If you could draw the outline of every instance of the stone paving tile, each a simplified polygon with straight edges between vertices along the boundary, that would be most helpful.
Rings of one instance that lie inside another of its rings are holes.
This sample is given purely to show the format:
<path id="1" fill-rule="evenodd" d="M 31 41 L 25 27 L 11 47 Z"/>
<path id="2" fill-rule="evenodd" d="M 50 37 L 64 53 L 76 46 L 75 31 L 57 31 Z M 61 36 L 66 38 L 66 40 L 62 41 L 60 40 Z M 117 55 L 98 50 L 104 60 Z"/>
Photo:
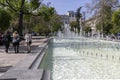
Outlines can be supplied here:
<path id="1" fill-rule="evenodd" d="M 29 54 L 5 54 L 7 53 L 3 54 L 0 54 L 0 67 L 9 66 L 13 66 L 21 60 L 25 58 L 26 56 L 27 55 Z"/>
<path id="2" fill-rule="evenodd" d="M 0 73 L 0 77 L 1 76 L 5 73 Z"/>
<path id="3" fill-rule="evenodd" d="M 3 75 L 0 80 L 2 80 L 6 78 L 6 79 L 17 78 L 17 80 L 41 80 L 42 79 L 43 71 L 45 70 L 41 69 L 35 70 L 30 69 L 32 70 L 20 69 L 22 70 L 15 70 L 9 71 L 5 74 L 7 75 Z"/>

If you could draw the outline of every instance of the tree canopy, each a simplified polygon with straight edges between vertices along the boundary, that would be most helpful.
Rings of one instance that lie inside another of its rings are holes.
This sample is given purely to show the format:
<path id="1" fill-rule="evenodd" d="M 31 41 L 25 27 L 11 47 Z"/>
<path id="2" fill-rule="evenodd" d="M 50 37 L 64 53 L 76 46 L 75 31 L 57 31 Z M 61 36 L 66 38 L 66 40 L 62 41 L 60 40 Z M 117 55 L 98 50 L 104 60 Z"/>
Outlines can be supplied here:
<path id="1" fill-rule="evenodd" d="M 4 31 L 9 27 L 10 23 L 11 17 L 8 12 L 4 10 L 1 8 L 0 9 L 0 28 L 3 32 Z"/>
<path id="2" fill-rule="evenodd" d="M 23 16 L 26 15 L 32 15 L 32 14 L 36 15 L 35 10 L 36 12 L 39 8 L 41 3 L 39 0 L 0 0 L 0 4 L 2 8 L 3 7 L 6 8 L 15 13 L 17 13 L 19 18 L 18 23 L 18 29 L 17 29 L 20 35 L 22 35 L 23 27 Z"/>
<path id="3" fill-rule="evenodd" d="M 38 29 L 40 33 L 40 30 L 44 30 L 41 32 L 51 32 L 48 30 L 52 30 L 50 28 L 50 26 L 53 26 L 58 25 L 58 23 L 56 24 L 55 22 L 54 25 L 53 24 L 54 21 L 52 20 L 52 16 L 56 15 L 56 11 L 55 8 L 48 6 L 47 5 L 42 3 L 42 0 L 0 0 L 0 7 L 4 8 L 3 9 L 8 11 L 12 18 L 11 23 L 12 26 L 15 26 L 16 30 L 18 31 L 20 35 L 23 35 L 23 31 L 27 29 L 28 30 L 32 31 L 33 27 L 34 29 Z M 46 29 L 41 29 L 44 28 L 45 28 L 46 25 Z M 58 30 L 57 28 L 54 30 Z M 60 20 L 59 22 L 61 23 Z M 35 27 L 37 28 L 34 28 Z"/>
<path id="4" fill-rule="evenodd" d="M 111 21 L 113 12 L 116 8 L 118 4 L 119 1 L 117 0 L 92 0 L 93 2 L 91 7 L 91 11 L 94 12 L 94 16 L 98 17 L 96 19 L 97 30 L 98 29 L 103 35 L 103 33 L 107 34 L 110 33 L 111 28 L 112 30 L 112 26 L 113 26 Z"/>
<path id="5" fill-rule="evenodd" d="M 120 32 L 120 10 L 118 10 L 114 12 L 112 16 L 112 23 L 114 24 L 112 28 L 111 33 L 115 33 L 115 34 L 119 32 Z"/>

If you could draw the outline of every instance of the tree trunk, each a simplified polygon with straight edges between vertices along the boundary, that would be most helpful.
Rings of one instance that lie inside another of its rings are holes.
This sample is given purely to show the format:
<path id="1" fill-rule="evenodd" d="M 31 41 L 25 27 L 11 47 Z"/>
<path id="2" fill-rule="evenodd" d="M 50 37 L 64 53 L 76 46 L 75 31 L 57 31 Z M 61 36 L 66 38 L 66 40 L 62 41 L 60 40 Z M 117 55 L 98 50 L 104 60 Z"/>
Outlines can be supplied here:
<path id="1" fill-rule="evenodd" d="M 24 15 L 23 11 L 25 0 L 22 0 L 21 7 L 19 13 L 19 18 L 18 31 L 19 35 L 21 35 L 22 37 L 23 33 L 23 15 Z"/>
<path id="2" fill-rule="evenodd" d="M 20 11 L 19 18 L 18 31 L 19 35 L 23 35 L 22 30 L 23 32 L 23 13 L 24 12 Z"/>

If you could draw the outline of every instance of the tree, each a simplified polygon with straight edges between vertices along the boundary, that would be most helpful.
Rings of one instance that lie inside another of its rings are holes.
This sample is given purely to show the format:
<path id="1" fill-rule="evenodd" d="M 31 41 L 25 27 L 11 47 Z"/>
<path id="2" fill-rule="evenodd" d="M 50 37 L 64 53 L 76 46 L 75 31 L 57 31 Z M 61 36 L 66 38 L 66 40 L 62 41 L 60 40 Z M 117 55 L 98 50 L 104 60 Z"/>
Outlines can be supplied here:
<path id="1" fill-rule="evenodd" d="M 56 14 L 56 12 L 54 8 L 52 7 L 48 7 L 44 5 L 44 6 L 41 7 L 38 13 L 39 13 L 39 15 L 43 17 L 44 21 L 50 22 L 48 21 L 50 21 L 52 16 L 55 14 Z"/>
<path id="2" fill-rule="evenodd" d="M 97 22 L 97 26 L 100 28 L 98 28 L 99 30 L 102 34 L 105 33 L 107 34 L 111 32 L 110 31 L 112 27 L 110 26 L 112 26 L 111 22 L 111 18 L 114 8 L 115 10 L 115 5 L 118 4 L 118 0 L 93 0 L 93 2 L 91 10 L 94 11 L 94 15 L 98 17 L 96 18 Z"/>
<path id="3" fill-rule="evenodd" d="M 33 28 L 35 32 L 39 33 L 41 35 L 48 36 L 50 32 L 50 28 L 48 28 L 47 23 L 45 24 L 46 23 L 41 23 L 39 24 L 38 24 Z"/>
<path id="4" fill-rule="evenodd" d="M 9 28 L 11 17 L 8 12 L 0 8 L 0 28 L 3 32 L 4 31 L 8 28 Z"/>
<path id="5" fill-rule="evenodd" d="M 40 33 L 41 34 L 56 33 L 58 32 L 56 31 L 62 30 L 62 26 L 61 28 L 62 24 L 62 21 L 60 16 L 56 14 L 56 12 L 54 8 L 52 7 L 42 6 L 40 10 L 39 9 L 39 14 L 42 15 L 31 20 L 35 21 L 33 23 L 37 24 L 38 25 L 34 25 L 37 27 L 33 28 L 34 30 L 35 31 Z M 38 23 L 38 22 L 39 20 L 39 24 L 36 23 Z"/>
<path id="6" fill-rule="evenodd" d="M 61 28 L 62 22 L 60 21 L 62 21 L 60 16 L 56 14 L 56 12 L 54 8 L 52 7 L 48 7 L 45 5 L 41 7 L 38 12 L 40 15 L 41 16 L 37 17 L 34 16 L 32 20 L 34 24 L 35 28 L 33 28 L 33 30 L 41 34 L 45 34 L 45 35 L 49 33 L 50 34 L 51 33 L 55 33 L 59 30 L 61 30 Z"/>
<path id="7" fill-rule="evenodd" d="M 92 29 L 91 31 L 91 27 L 87 26 L 83 28 L 85 29 L 84 30 L 86 34 L 90 33 L 91 33 Z M 86 36 L 87 36 L 88 35 L 86 35 Z"/>
<path id="8" fill-rule="evenodd" d="M 55 33 L 59 30 L 62 30 L 61 25 L 62 27 L 62 22 L 60 21 L 62 21 L 60 16 L 56 14 L 56 10 L 52 7 L 42 6 L 39 11 L 39 13 L 42 17 L 44 21 L 42 21 L 47 23 L 45 24 L 49 27 L 47 28 L 51 28 L 50 29 L 51 34 Z"/>
<path id="9" fill-rule="evenodd" d="M 112 16 L 112 23 L 114 24 L 112 28 L 111 33 L 115 33 L 115 34 L 119 32 L 120 32 L 120 10 L 118 10 L 114 12 Z"/>
<path id="10" fill-rule="evenodd" d="M 54 14 L 51 18 L 51 22 L 50 20 L 51 23 L 52 33 L 56 33 L 60 30 L 61 32 L 63 30 L 62 27 L 63 24 L 61 16 L 60 16 L 56 14 Z"/>
<path id="11" fill-rule="evenodd" d="M 23 25 L 23 16 L 26 15 L 36 15 L 35 10 L 36 12 L 39 8 L 41 3 L 39 0 L 0 0 L 0 3 L 2 7 L 5 7 L 9 9 L 14 12 L 16 12 L 19 16 L 19 18 L 18 23 L 19 21 L 18 27 L 18 31 L 20 35 L 22 35 Z"/>
<path id="12" fill-rule="evenodd" d="M 79 24 L 75 21 L 72 21 L 70 24 L 70 28 L 71 26 L 70 30 L 74 32 L 77 32 L 78 27 L 77 29 L 78 25 Z"/>
<path id="13" fill-rule="evenodd" d="M 112 22 L 116 25 L 120 25 L 120 10 L 118 10 L 114 12 L 112 16 Z"/>

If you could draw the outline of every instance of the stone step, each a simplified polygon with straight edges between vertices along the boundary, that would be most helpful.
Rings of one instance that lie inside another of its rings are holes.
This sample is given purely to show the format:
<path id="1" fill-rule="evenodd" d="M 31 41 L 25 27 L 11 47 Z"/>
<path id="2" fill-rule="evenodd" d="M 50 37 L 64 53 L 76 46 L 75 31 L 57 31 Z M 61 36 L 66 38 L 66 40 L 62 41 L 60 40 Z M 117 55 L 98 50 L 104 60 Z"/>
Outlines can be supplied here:
<path id="1" fill-rule="evenodd" d="M 1 80 L 18 80 L 15 78 L 10 78 L 8 79 L 0 79 Z"/>
<path id="2" fill-rule="evenodd" d="M 42 77 L 42 80 L 50 80 L 50 71 L 49 70 L 45 70 Z"/>
<path id="3" fill-rule="evenodd" d="M 13 66 L 3 66 L 5 67 L 0 67 L 0 73 L 3 72 L 5 72 L 11 68 Z"/>
<path id="4" fill-rule="evenodd" d="M 26 70 L 23 69 L 21 70 L 11 70 L 7 71 L 7 73 L 6 74 L 1 76 L 0 79 L 1 80 L 13 80 L 11 79 L 16 80 L 14 79 L 21 80 L 41 80 L 43 76 L 43 72 L 45 72 L 41 69 L 33 70 L 28 70 L 24 69 Z"/>

